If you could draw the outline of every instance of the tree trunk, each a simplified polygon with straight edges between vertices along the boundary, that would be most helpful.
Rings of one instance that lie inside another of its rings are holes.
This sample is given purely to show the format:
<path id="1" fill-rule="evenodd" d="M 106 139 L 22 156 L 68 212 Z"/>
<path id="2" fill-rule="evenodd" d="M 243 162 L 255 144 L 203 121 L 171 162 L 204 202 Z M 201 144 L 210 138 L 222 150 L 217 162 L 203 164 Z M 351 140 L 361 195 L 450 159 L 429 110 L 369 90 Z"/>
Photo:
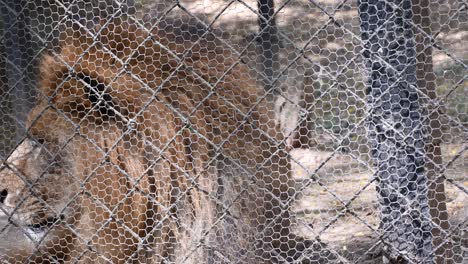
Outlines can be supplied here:
<path id="1" fill-rule="evenodd" d="M 6 68 L 5 72 L 7 87 L 5 96 L 9 97 L 5 100 L 10 103 L 11 109 L 10 118 L 14 119 L 11 130 L 14 130 L 16 135 L 16 141 L 20 140 L 25 135 L 24 124 L 27 115 L 34 102 L 34 89 L 32 89 L 34 85 L 35 73 L 34 71 L 35 67 L 33 60 L 36 50 L 35 46 L 31 39 L 31 35 L 29 29 L 29 14 L 26 0 L 5 0 L 4 3 L 7 6 L 2 8 L 2 18 L 5 30 L 4 41 L 4 48 Z M 9 11 L 6 7 L 11 8 Z"/>
<path id="2" fill-rule="evenodd" d="M 12 108 L 10 100 L 9 95 L 7 72 L 6 55 L 5 46 L 3 42 L 0 45 L 0 112 L 0 124 L 1 122 L 0 131 L 0 161 L 9 153 L 14 146 L 14 137 L 16 126 L 13 119 L 11 118 L 12 114 Z M 5 21 L 5 15 L 0 18 L 0 36 L 4 36 L 6 30 Z M 7 12 L 5 7 L 0 5 L 0 11 L 3 15 Z"/>
<path id="3" fill-rule="evenodd" d="M 372 158 L 377 171 L 377 190 L 380 207 L 382 238 L 384 247 L 385 260 L 394 263 L 412 262 L 417 263 L 433 263 L 432 254 L 432 229 L 429 209 L 426 162 L 426 144 L 427 130 L 424 121 L 425 113 L 420 96 L 417 91 L 415 34 L 412 25 L 413 12 L 411 0 L 395 0 L 391 1 L 377 0 L 372 1 L 360 0 L 359 5 L 360 24 L 366 65 L 369 75 L 366 89 L 369 115 L 367 120 L 368 138 Z"/>

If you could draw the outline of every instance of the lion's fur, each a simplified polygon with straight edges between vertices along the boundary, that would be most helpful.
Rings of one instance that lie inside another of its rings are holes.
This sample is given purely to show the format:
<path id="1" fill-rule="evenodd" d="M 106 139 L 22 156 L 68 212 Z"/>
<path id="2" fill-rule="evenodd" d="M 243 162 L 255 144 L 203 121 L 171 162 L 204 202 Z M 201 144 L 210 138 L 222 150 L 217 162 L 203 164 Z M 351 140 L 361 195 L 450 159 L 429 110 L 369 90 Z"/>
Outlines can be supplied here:
<path id="1" fill-rule="evenodd" d="M 93 39 L 86 30 L 73 25 L 63 31 L 59 53 L 45 55 L 41 64 L 38 103 L 29 115 L 28 127 L 31 140 L 39 140 L 49 154 L 34 159 L 30 154 L 24 155 L 7 167 L 18 167 L 27 183 L 12 168 L 2 172 L 2 186 L 11 194 L 28 189 L 29 183 L 39 199 L 29 196 L 46 211 L 55 210 L 65 215 L 64 224 L 58 224 L 34 252 L 30 260 L 43 263 L 49 258 L 82 263 L 129 263 L 166 263 L 170 262 L 205 263 L 221 262 L 262 263 L 262 258 L 286 256 L 289 249 L 278 237 L 288 237 L 290 224 L 287 200 L 293 194 L 287 155 L 279 146 L 282 137 L 272 119 L 272 113 L 259 96 L 259 91 L 248 70 L 233 53 L 209 33 L 194 40 L 161 28 L 153 29 L 150 34 L 139 25 L 115 18 L 96 29 L 97 37 Z M 28 203 L 12 203 L 26 211 Z M 51 164 L 53 160 L 59 164 L 55 169 Z M 18 192 L 19 202 L 25 194 Z"/>

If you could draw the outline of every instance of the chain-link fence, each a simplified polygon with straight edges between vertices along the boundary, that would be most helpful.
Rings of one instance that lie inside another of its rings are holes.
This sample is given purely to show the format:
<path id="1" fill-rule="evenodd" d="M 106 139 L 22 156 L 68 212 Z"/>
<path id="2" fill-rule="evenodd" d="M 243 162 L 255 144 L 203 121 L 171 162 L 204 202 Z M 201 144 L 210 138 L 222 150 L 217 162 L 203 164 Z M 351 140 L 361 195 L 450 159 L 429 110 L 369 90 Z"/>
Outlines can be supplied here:
<path id="1" fill-rule="evenodd" d="M 392 0 L 205 0 L 201 1 L 137 0 L 0 0 L 0 159 L 0 263 L 468 263 L 467 205 L 468 197 L 468 95 L 467 76 L 468 5 L 467 1 Z"/>

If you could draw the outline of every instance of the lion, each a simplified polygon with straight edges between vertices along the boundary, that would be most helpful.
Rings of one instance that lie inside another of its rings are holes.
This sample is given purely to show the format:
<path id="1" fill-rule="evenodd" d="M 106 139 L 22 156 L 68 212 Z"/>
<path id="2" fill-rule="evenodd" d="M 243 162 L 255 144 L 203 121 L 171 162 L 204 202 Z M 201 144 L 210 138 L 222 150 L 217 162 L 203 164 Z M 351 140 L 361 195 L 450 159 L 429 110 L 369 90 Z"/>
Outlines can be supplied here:
<path id="1" fill-rule="evenodd" d="M 2 258 L 10 263 L 274 263 L 290 261 L 297 254 L 299 243 L 291 230 L 292 222 L 288 204 L 295 195 L 290 172 L 290 163 L 280 130 L 274 123 L 271 110 L 250 74 L 247 66 L 209 31 L 197 36 L 176 28 L 153 26 L 122 18 L 103 21 L 94 31 L 75 24 L 67 24 L 62 31 L 59 49 L 44 55 L 41 61 L 37 103 L 28 115 L 27 136 L 3 164 L 0 174 L 0 194 L 1 210 L 8 215 L 11 224 L 20 227 L 30 242 L 28 247 L 8 251 Z"/>

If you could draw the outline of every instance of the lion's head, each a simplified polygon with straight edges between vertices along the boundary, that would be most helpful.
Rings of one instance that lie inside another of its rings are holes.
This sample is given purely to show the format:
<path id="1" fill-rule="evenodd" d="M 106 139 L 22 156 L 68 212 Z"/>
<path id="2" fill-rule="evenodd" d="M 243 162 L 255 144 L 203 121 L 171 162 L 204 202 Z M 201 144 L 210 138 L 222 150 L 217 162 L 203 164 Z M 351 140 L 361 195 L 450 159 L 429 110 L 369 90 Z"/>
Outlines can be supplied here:
<path id="1" fill-rule="evenodd" d="M 129 132 L 107 113 L 105 118 L 75 116 L 75 112 L 56 108 L 44 96 L 29 114 L 27 135 L 2 165 L 0 180 L 2 209 L 9 217 L 12 224 L 20 227 L 33 249 L 25 254 L 32 256 L 33 261 L 39 263 L 47 262 L 49 258 L 56 259 L 71 259 L 72 250 L 79 252 L 85 252 L 84 244 L 91 242 L 94 246 L 94 250 L 107 252 L 109 259 L 130 255 L 129 247 L 134 248 L 138 241 L 132 232 L 138 234 L 145 222 L 144 215 L 149 201 L 137 190 L 141 188 L 148 192 L 148 180 L 141 178 L 148 169 L 145 159 L 144 149 L 135 137 L 135 132 Z M 98 256 L 90 252 L 89 262 L 95 261 Z M 78 83 L 68 80 L 67 85 L 79 87 Z M 100 234 L 112 235 L 112 240 Z M 118 226 L 117 221 L 126 223 L 122 226 Z"/>
<path id="2" fill-rule="evenodd" d="M 103 23 L 93 31 L 74 25 L 64 27 L 59 51 L 45 55 L 41 64 L 41 78 L 37 105 L 29 113 L 27 136 L 3 164 L 0 179 L 0 200 L 3 211 L 9 215 L 12 224 L 20 226 L 32 242 L 32 249 L 23 254 L 24 258 L 37 262 L 64 261 L 89 263 L 168 262 L 186 261 L 192 263 L 211 262 L 231 260 L 257 264 L 267 257 L 261 253 L 270 250 L 279 254 L 288 250 L 278 238 L 287 236 L 289 231 L 288 206 L 285 202 L 292 193 L 287 155 L 281 148 L 281 134 L 269 118 L 271 114 L 250 77 L 246 66 L 210 33 L 196 38 L 165 28 L 151 28 L 119 19 Z"/>

